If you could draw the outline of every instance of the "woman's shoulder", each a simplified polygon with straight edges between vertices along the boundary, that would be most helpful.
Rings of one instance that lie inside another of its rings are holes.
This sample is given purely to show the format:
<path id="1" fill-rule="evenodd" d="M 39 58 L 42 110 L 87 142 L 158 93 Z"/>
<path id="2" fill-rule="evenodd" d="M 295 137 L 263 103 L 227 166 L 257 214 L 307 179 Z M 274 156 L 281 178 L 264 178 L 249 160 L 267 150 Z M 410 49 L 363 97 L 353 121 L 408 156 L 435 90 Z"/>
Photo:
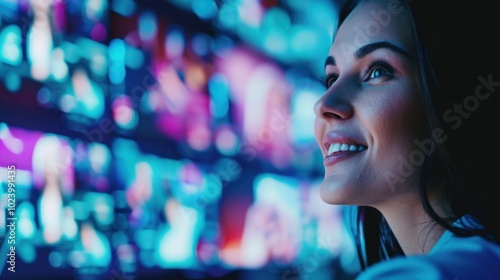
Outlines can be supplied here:
<path id="1" fill-rule="evenodd" d="M 465 279 L 500 279 L 500 245 L 487 240 L 479 236 L 465 237 L 459 237 L 455 236 L 449 232 L 445 232 L 445 234 L 428 255 L 420 256 L 401 257 L 382 262 L 372 266 L 358 276 L 358 280 L 375 279 L 424 279 L 428 280 L 435 279 L 446 280 Z"/>

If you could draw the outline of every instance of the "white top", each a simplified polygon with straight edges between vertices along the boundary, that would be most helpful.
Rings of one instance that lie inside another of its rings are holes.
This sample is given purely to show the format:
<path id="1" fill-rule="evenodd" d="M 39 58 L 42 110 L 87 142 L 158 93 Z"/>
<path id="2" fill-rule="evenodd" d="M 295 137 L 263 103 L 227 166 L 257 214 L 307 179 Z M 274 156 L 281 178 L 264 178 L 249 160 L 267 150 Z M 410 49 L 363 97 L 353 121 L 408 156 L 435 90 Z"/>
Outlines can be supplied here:
<path id="1" fill-rule="evenodd" d="M 429 253 L 425 255 L 403 257 L 398 257 L 375 264 L 364 271 L 355 279 L 359 280 L 382 279 L 451 280 L 479 279 L 484 280 L 490 279 L 495 280 L 500 280 L 500 245 L 496 244 L 478 236 L 468 237 L 457 237 L 450 231 L 445 231 L 441 237 Z M 455 222 L 454 226 L 462 227 L 466 224 L 475 225 L 466 215 Z"/>

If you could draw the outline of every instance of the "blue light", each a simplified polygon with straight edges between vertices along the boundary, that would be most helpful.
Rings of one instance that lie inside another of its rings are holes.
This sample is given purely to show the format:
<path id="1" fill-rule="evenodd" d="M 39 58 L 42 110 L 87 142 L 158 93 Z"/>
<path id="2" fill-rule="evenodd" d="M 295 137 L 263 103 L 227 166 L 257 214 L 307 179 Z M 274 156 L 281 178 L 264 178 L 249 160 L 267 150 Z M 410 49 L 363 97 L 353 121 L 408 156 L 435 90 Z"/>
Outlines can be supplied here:
<path id="1" fill-rule="evenodd" d="M 218 22 L 223 28 L 232 29 L 236 26 L 239 20 L 238 12 L 236 8 L 233 5 L 229 4 L 225 4 L 220 8 L 218 16 Z"/>
<path id="2" fill-rule="evenodd" d="M 202 33 L 198 33 L 193 37 L 192 42 L 192 48 L 194 52 L 195 53 L 199 56 L 205 56 L 208 52 L 211 39 L 208 35 Z"/>
<path id="3" fill-rule="evenodd" d="M 227 36 L 223 35 L 218 35 L 211 43 L 211 47 L 214 54 L 219 56 L 223 56 L 225 52 L 229 50 L 233 47 L 234 43 L 233 43 L 232 39 Z"/>
<path id="4" fill-rule="evenodd" d="M 215 73 L 210 79 L 208 85 L 209 91 L 211 98 L 211 102 L 210 107 L 212 115 L 217 118 L 222 118 L 228 115 L 229 107 L 229 87 L 227 79 L 224 75 L 220 73 Z"/>
<path id="5" fill-rule="evenodd" d="M 141 15 L 139 19 L 139 34 L 140 38 L 144 41 L 149 41 L 154 39 L 156 35 L 157 31 L 157 20 L 156 16 L 153 12 L 149 11 L 144 11 Z"/>
<path id="6" fill-rule="evenodd" d="M 283 0 L 284 3 L 289 7 L 295 10 L 300 10 L 305 8 L 308 7 L 308 6 L 306 1 L 298 0 Z"/>
<path id="7" fill-rule="evenodd" d="M 18 6 L 20 1 L 18 0 L 4 0 L 0 1 L 0 11 L 1 9 L 0 15 L 0 19 L 2 15 L 3 16 L 4 16 L 6 20 L 15 20 L 17 16 L 18 12 Z"/>
<path id="8" fill-rule="evenodd" d="M 217 6 L 214 0 L 193 0 L 192 5 L 192 9 L 195 14 L 202 19 L 209 19 L 211 18 L 216 14 L 217 10 Z"/>
<path id="9" fill-rule="evenodd" d="M 64 259 L 61 253 L 56 251 L 52 251 L 49 255 L 49 260 L 50 264 L 54 267 L 61 267 L 63 263 L 63 259 Z"/>
<path id="10" fill-rule="evenodd" d="M 185 40 L 184 33 L 181 27 L 176 26 L 172 26 L 169 31 L 166 37 L 165 43 L 166 51 L 169 57 L 172 58 L 176 58 L 182 55 L 184 51 L 185 45 Z"/>
<path id="11" fill-rule="evenodd" d="M 112 4 L 111 8 L 116 12 L 126 17 L 128 17 L 132 15 L 135 11 L 137 7 L 137 6 L 134 1 L 130 0 L 114 0 Z"/>

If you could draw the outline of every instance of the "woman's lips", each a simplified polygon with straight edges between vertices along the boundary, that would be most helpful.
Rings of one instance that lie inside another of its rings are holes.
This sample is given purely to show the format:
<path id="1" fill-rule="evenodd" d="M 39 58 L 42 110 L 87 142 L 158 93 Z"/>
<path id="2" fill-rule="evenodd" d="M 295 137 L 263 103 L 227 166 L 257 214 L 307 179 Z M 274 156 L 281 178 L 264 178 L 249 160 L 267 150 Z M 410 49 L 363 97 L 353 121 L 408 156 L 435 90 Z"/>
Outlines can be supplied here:
<path id="1" fill-rule="evenodd" d="M 339 132 L 330 132 L 325 134 L 323 138 L 323 147 L 325 151 L 324 165 L 330 165 L 365 151 L 368 147 L 352 137 L 349 137 L 347 134 Z"/>
<path id="2" fill-rule="evenodd" d="M 365 149 L 361 150 L 353 151 L 341 151 L 335 152 L 331 154 L 326 155 L 324 159 L 324 165 L 327 166 L 332 165 L 345 159 L 358 155 L 363 152 L 367 150 Z"/>

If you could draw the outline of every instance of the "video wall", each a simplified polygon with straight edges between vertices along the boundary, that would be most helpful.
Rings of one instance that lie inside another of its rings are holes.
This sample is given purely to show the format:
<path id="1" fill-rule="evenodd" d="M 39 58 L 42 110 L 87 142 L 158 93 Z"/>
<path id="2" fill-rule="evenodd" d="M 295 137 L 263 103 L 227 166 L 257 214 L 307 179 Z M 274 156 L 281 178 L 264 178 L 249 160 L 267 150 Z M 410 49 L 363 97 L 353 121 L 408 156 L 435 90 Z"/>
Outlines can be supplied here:
<path id="1" fill-rule="evenodd" d="M 313 135 L 313 105 L 324 89 L 319 81 L 325 56 L 328 52 L 335 15 L 332 1 L 317 1 L 306 9 L 306 1 L 201 0 L 133 1 L 67 0 L 5 0 L 0 2 L 0 185 L 0 274 L 3 279 L 36 279 L 40 275 L 73 279 L 186 279 L 249 279 L 258 274 L 260 279 L 301 279 L 321 277 L 341 279 L 356 270 L 355 257 L 342 220 L 342 208 L 321 202 L 318 189 L 323 173 L 322 158 Z"/>

